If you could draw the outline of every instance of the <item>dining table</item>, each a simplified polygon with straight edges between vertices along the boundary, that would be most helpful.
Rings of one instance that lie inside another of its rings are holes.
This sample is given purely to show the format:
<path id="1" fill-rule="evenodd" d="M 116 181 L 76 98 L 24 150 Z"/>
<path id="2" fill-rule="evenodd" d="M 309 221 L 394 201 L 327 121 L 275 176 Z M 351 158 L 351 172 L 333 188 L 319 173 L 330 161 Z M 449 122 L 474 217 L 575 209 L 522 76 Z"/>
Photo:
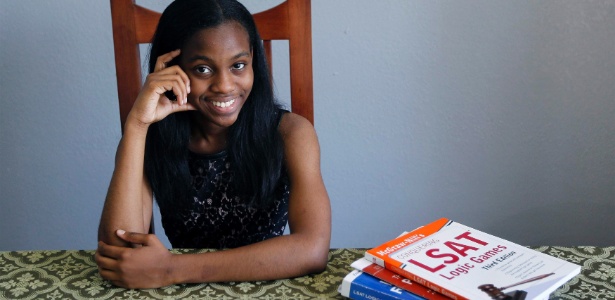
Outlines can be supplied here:
<path id="1" fill-rule="evenodd" d="M 0 252 L 0 299 L 271 299 L 345 299 L 339 294 L 338 289 L 344 277 L 352 270 L 351 263 L 364 256 L 365 248 L 336 248 L 330 250 L 326 269 L 320 273 L 287 279 L 266 281 L 187 284 L 180 284 L 151 289 L 128 289 L 117 287 L 100 276 L 94 259 L 95 250 L 54 250 L 4 251 Z M 581 272 L 552 293 L 548 299 L 615 299 L 615 246 L 602 247 L 590 246 L 535 246 L 528 247 L 582 266 Z M 173 254 L 198 253 L 216 250 L 206 249 L 169 249 Z"/>

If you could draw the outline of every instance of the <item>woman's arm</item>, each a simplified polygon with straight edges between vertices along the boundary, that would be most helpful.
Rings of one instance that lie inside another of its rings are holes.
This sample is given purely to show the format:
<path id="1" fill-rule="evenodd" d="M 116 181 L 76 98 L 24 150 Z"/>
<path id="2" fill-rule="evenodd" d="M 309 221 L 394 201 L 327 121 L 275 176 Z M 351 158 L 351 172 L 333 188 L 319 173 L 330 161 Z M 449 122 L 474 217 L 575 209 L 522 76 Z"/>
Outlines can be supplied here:
<path id="1" fill-rule="evenodd" d="M 186 103 L 186 98 L 189 92 L 189 80 L 186 74 L 177 66 L 165 68 L 165 64 L 180 54 L 180 50 L 176 50 L 158 57 L 155 72 L 149 74 L 130 112 L 124 125 L 124 133 L 117 150 L 114 170 L 103 209 L 98 232 L 98 239 L 108 244 L 120 246 L 130 246 L 126 242 L 116 236 L 116 230 L 121 229 L 133 232 L 146 233 L 150 225 L 152 210 L 152 193 L 148 183 L 144 176 L 144 161 L 145 141 L 149 125 L 162 119 L 172 113 L 179 111 L 193 109 L 192 105 Z M 161 95 L 167 90 L 171 90 L 178 96 L 178 100 L 173 102 Z"/>
<path id="2" fill-rule="evenodd" d="M 210 253 L 170 255 L 155 236 L 135 233 L 120 233 L 119 236 L 132 243 L 145 245 L 134 249 L 102 245 L 98 250 L 106 256 L 116 258 L 111 264 L 117 270 L 108 276 L 118 285 L 133 288 L 142 288 L 157 287 L 179 283 L 269 280 L 299 276 L 324 270 L 327 263 L 330 242 L 331 222 L 330 202 L 320 173 L 320 152 L 317 138 L 313 126 L 304 118 L 294 114 L 285 114 L 280 125 L 280 131 L 284 139 L 286 164 L 291 182 L 289 205 L 289 216 L 290 234 L 269 239 L 265 241 L 233 249 Z"/>
<path id="3" fill-rule="evenodd" d="M 110 183 L 101 218 L 98 231 L 98 240 L 110 244 L 120 246 L 130 246 L 116 236 L 115 231 L 121 228 L 132 232 L 147 233 L 150 224 L 152 209 L 152 193 L 144 179 L 143 170 L 145 139 L 147 132 L 147 127 L 139 126 L 127 120 L 124 133 L 117 150 L 114 172 Z"/>

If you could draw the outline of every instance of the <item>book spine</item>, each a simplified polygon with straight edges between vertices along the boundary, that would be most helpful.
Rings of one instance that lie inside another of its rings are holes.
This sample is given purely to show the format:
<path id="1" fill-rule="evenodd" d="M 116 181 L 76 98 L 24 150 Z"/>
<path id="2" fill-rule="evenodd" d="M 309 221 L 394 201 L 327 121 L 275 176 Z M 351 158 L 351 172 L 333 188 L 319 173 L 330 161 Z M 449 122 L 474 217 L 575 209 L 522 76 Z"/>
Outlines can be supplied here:
<path id="1" fill-rule="evenodd" d="M 384 265 L 389 265 L 389 269 L 413 281 L 425 286 L 430 289 L 431 289 L 452 299 L 457 300 L 470 300 L 470 299 L 462 296 L 452 291 L 423 278 L 396 266 L 392 266 L 387 263 Z M 384 267 L 387 268 L 387 266 Z"/>
<path id="2" fill-rule="evenodd" d="M 378 264 L 385 268 L 402 276 L 412 281 L 422 285 L 436 292 L 455 300 L 471 300 L 452 291 L 434 283 L 428 280 L 401 268 L 384 260 L 386 258 L 374 256 L 374 255 L 366 251 L 365 256 L 368 260 Z"/>
<path id="3" fill-rule="evenodd" d="M 364 258 L 361 259 L 351 264 L 352 267 L 363 272 L 373 276 L 416 295 L 432 300 L 448 300 L 451 299 L 434 291 L 422 285 L 415 283 L 408 279 L 379 265 L 370 262 Z"/>
<path id="4" fill-rule="evenodd" d="M 423 298 L 393 286 L 380 281 L 374 277 L 357 270 L 354 270 L 345 277 L 339 289 L 340 295 L 353 299 L 385 300 L 422 300 Z"/>
<path id="5" fill-rule="evenodd" d="M 379 300 L 385 300 L 394 299 L 392 300 L 403 299 L 401 298 L 394 298 L 390 296 L 374 290 L 366 286 L 357 284 L 352 282 L 350 289 L 350 293 L 347 297 L 351 299 L 356 299 Z"/>

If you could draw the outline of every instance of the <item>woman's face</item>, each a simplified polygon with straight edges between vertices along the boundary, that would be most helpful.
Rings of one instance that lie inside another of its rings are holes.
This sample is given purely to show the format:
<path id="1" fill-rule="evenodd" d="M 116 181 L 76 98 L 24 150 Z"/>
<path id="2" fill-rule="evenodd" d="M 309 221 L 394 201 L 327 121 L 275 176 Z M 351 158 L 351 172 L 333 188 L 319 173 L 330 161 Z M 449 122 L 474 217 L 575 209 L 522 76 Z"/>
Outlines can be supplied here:
<path id="1" fill-rule="evenodd" d="M 252 54 L 247 31 L 237 22 L 226 22 L 218 26 L 201 30 L 194 34 L 187 42 L 181 53 L 180 66 L 186 73 L 190 80 L 190 93 L 187 100 L 200 111 L 204 121 L 209 125 L 224 128 L 231 126 L 237 119 L 239 112 L 249 95 L 252 88 L 254 75 L 252 64 Z"/>

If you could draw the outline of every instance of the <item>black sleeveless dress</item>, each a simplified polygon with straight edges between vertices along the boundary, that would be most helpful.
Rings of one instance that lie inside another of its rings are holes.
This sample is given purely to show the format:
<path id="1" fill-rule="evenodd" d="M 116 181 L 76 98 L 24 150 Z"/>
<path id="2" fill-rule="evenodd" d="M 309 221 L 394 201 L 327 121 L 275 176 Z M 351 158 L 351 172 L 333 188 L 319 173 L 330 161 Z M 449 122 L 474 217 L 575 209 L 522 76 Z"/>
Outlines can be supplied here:
<path id="1" fill-rule="evenodd" d="M 264 208 L 255 208 L 246 204 L 246 199 L 242 199 L 231 184 L 234 176 L 226 151 L 211 155 L 205 155 L 190 153 L 189 160 L 189 166 L 192 179 L 191 198 L 188 207 L 178 209 L 161 211 L 161 222 L 168 238 L 174 248 L 213 248 L 218 249 L 233 248 L 258 242 L 283 234 L 288 220 L 289 181 L 287 174 L 284 169 L 276 191 L 276 199 L 270 207 Z"/>

